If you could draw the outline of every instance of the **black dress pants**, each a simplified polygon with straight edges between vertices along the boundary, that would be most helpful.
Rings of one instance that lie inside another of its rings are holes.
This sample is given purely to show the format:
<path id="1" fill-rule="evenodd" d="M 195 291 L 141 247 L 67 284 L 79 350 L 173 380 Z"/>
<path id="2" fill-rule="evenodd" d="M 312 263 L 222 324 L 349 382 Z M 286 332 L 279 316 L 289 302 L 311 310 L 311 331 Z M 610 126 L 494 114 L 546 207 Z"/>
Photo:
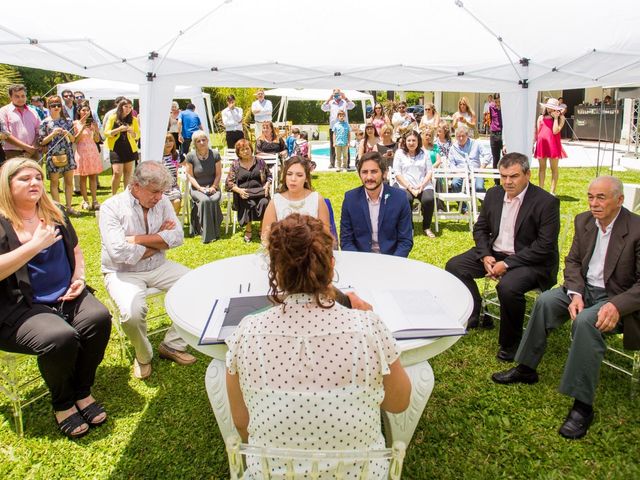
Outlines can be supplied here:
<path id="1" fill-rule="evenodd" d="M 411 210 L 413 207 L 413 201 L 417 198 L 420 202 L 421 206 L 422 220 L 422 230 L 430 229 L 433 214 L 434 210 L 434 189 L 427 189 L 422 191 L 418 197 L 414 197 L 413 194 L 406 190 L 405 191 L 409 204 Z"/>
<path id="2" fill-rule="evenodd" d="M 525 293 L 539 287 L 538 274 L 529 267 L 524 266 L 508 269 L 499 281 L 496 288 L 500 304 L 500 323 L 499 342 L 502 348 L 509 349 L 518 345 L 522 336 L 524 316 L 526 309 Z M 472 248 L 466 252 L 450 259 L 444 269 L 462 281 L 471 293 L 474 303 L 472 316 L 480 316 L 481 298 L 475 279 L 485 277 L 486 273 L 482 260 L 477 258 L 476 249 Z M 505 260 L 506 255 L 499 252 L 492 252 L 497 261 Z"/>
<path id="3" fill-rule="evenodd" d="M 503 146 L 502 132 L 490 132 L 490 147 L 492 155 L 493 161 L 493 167 L 494 169 L 498 168 L 498 163 L 501 158 Z M 495 184 L 498 185 L 500 184 L 500 180 L 495 178 Z"/>
<path id="4" fill-rule="evenodd" d="M 51 393 L 54 411 L 62 411 L 71 408 L 77 400 L 87 397 L 91 392 L 97 368 L 102 361 L 111 331 L 111 315 L 105 306 L 85 289 L 77 299 L 62 304 L 62 312 L 66 319 L 54 311 L 51 307 L 40 304 L 34 304 L 32 309 L 20 318 L 12 325 L 2 324 L 0 328 L 0 349 L 9 352 L 37 355 L 40 372 Z"/>

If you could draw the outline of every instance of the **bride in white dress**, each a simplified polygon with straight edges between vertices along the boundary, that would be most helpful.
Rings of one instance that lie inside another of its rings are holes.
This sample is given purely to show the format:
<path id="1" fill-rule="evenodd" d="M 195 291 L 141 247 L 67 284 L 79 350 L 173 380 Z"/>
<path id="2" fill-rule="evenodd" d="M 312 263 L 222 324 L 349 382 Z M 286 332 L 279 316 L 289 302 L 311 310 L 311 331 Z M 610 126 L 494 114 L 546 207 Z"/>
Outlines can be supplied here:
<path id="1" fill-rule="evenodd" d="M 293 213 L 308 215 L 321 220 L 330 233 L 330 217 L 328 208 L 323 197 L 317 192 L 313 191 L 311 186 L 310 163 L 306 158 L 299 156 L 293 156 L 286 160 L 282 169 L 279 192 L 275 194 L 266 209 L 263 221 L 261 240 L 266 246 L 271 225 Z"/>

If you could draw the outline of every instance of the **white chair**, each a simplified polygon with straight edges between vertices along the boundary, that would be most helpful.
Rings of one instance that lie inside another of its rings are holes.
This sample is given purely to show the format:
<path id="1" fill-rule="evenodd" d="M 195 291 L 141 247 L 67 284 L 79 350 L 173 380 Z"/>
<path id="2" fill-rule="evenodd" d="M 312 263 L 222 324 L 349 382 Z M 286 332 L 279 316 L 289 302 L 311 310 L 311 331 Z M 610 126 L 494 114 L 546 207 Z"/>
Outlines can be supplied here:
<path id="1" fill-rule="evenodd" d="M 273 158 L 269 157 L 263 157 L 264 160 L 267 166 L 270 168 L 272 176 L 272 181 L 270 191 L 271 199 L 277 190 L 279 183 L 279 159 L 277 155 L 274 155 Z"/>
<path id="2" fill-rule="evenodd" d="M 484 200 L 486 192 L 476 191 L 476 179 L 479 178 L 483 179 L 483 183 L 487 179 L 492 180 L 500 178 L 500 174 L 498 169 L 488 168 L 478 168 L 472 167 L 470 173 L 470 183 L 472 200 L 471 201 L 471 215 L 472 213 L 474 224 L 477 219 L 479 214 L 478 206 L 478 202 Z"/>
<path id="3" fill-rule="evenodd" d="M 607 349 L 605 358 L 603 360 L 603 364 L 616 370 L 630 377 L 631 383 L 631 398 L 633 399 L 637 395 L 640 384 L 640 351 L 631 351 L 625 352 L 622 346 L 622 335 L 618 334 L 611 338 L 607 337 Z M 616 362 L 613 361 L 616 357 Z"/>
<path id="4" fill-rule="evenodd" d="M 390 186 L 396 186 L 396 173 L 392 166 L 389 166 L 387 170 L 387 179 Z"/>
<path id="5" fill-rule="evenodd" d="M 443 192 L 435 192 L 435 200 L 437 205 L 439 199 L 443 202 L 445 207 L 445 211 L 440 211 L 436 208 L 434 212 L 435 228 L 437 233 L 439 230 L 439 222 L 443 219 L 468 220 L 470 232 L 473 228 L 473 214 L 462 214 L 461 207 L 463 202 L 471 203 L 472 198 L 469 183 L 469 174 L 467 168 L 434 168 L 433 173 L 434 184 L 438 179 L 442 179 L 444 190 Z M 462 178 L 462 184 L 460 192 L 452 192 L 450 182 L 456 178 Z M 452 210 L 449 202 L 456 202 L 458 210 Z"/>
<path id="6" fill-rule="evenodd" d="M 187 175 L 185 167 L 181 166 L 178 170 L 177 176 L 178 178 L 178 185 L 182 193 L 182 201 L 181 218 L 183 227 L 189 224 L 190 220 L 191 206 L 190 190 L 191 186 Z"/>
<path id="7" fill-rule="evenodd" d="M 354 478 L 354 468 L 359 470 L 357 479 L 365 480 L 369 478 L 370 461 L 375 460 L 389 460 L 388 480 L 397 480 L 401 478 L 402 468 L 406 448 L 404 443 L 400 441 L 394 442 L 393 447 L 384 449 L 363 451 L 351 450 L 301 450 L 259 447 L 242 444 L 238 435 L 234 435 L 226 439 L 226 446 L 229 462 L 230 476 L 231 480 L 239 480 L 245 478 L 246 469 L 242 458 L 257 457 L 259 461 L 259 472 L 255 472 L 257 476 L 250 477 L 264 480 L 281 479 L 293 480 L 299 478 L 317 479 L 322 478 L 333 478 L 337 479 Z"/>
<path id="8" fill-rule="evenodd" d="M 226 200 L 226 205 L 223 210 L 224 214 L 225 228 L 225 234 L 228 234 L 229 226 L 232 225 L 232 234 L 235 234 L 237 222 L 237 213 L 232 209 L 233 199 L 233 193 L 225 189 L 225 192 L 222 198 Z M 224 183 L 229 173 L 234 158 L 229 158 L 226 154 L 222 161 L 222 182 Z"/>

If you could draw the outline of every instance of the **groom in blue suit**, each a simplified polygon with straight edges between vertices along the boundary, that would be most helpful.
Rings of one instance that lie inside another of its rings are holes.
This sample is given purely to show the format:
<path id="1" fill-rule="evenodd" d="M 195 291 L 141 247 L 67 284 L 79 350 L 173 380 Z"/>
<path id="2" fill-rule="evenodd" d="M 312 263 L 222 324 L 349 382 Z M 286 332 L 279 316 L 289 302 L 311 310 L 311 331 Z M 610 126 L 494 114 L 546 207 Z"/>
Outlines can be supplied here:
<path id="1" fill-rule="evenodd" d="M 342 207 L 340 227 L 340 244 L 342 250 L 379 253 L 407 257 L 413 246 L 413 236 L 412 213 L 404 191 L 384 184 L 383 180 L 386 170 L 386 166 L 378 152 L 370 152 L 363 155 L 357 165 L 358 172 L 364 186 L 346 192 Z"/>

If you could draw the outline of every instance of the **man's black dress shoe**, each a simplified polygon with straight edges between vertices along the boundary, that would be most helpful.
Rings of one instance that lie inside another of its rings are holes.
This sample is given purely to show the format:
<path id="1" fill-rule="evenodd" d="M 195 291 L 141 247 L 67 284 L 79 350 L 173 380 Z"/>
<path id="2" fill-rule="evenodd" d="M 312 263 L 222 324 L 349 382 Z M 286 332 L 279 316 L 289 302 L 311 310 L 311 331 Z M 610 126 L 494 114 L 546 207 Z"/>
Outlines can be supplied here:
<path id="1" fill-rule="evenodd" d="M 517 367 L 515 367 L 508 370 L 494 373 L 491 378 L 495 382 L 501 384 L 511 384 L 515 383 L 534 384 L 538 382 L 538 375 L 536 371 L 529 373 L 524 373 L 520 371 Z"/>
<path id="2" fill-rule="evenodd" d="M 581 438 L 585 436 L 594 418 L 594 414 L 593 410 L 587 417 L 575 409 L 571 409 L 565 421 L 559 430 L 559 434 L 564 437 L 572 440 Z"/>
<path id="3" fill-rule="evenodd" d="M 511 347 L 507 348 L 503 347 L 500 348 L 496 356 L 497 359 L 506 362 L 513 362 L 518 348 L 517 344 L 516 346 Z"/>
<path id="4" fill-rule="evenodd" d="M 493 318 L 489 315 L 488 314 L 484 314 L 482 320 L 480 324 L 480 328 L 489 330 L 494 328 L 494 322 Z"/>

